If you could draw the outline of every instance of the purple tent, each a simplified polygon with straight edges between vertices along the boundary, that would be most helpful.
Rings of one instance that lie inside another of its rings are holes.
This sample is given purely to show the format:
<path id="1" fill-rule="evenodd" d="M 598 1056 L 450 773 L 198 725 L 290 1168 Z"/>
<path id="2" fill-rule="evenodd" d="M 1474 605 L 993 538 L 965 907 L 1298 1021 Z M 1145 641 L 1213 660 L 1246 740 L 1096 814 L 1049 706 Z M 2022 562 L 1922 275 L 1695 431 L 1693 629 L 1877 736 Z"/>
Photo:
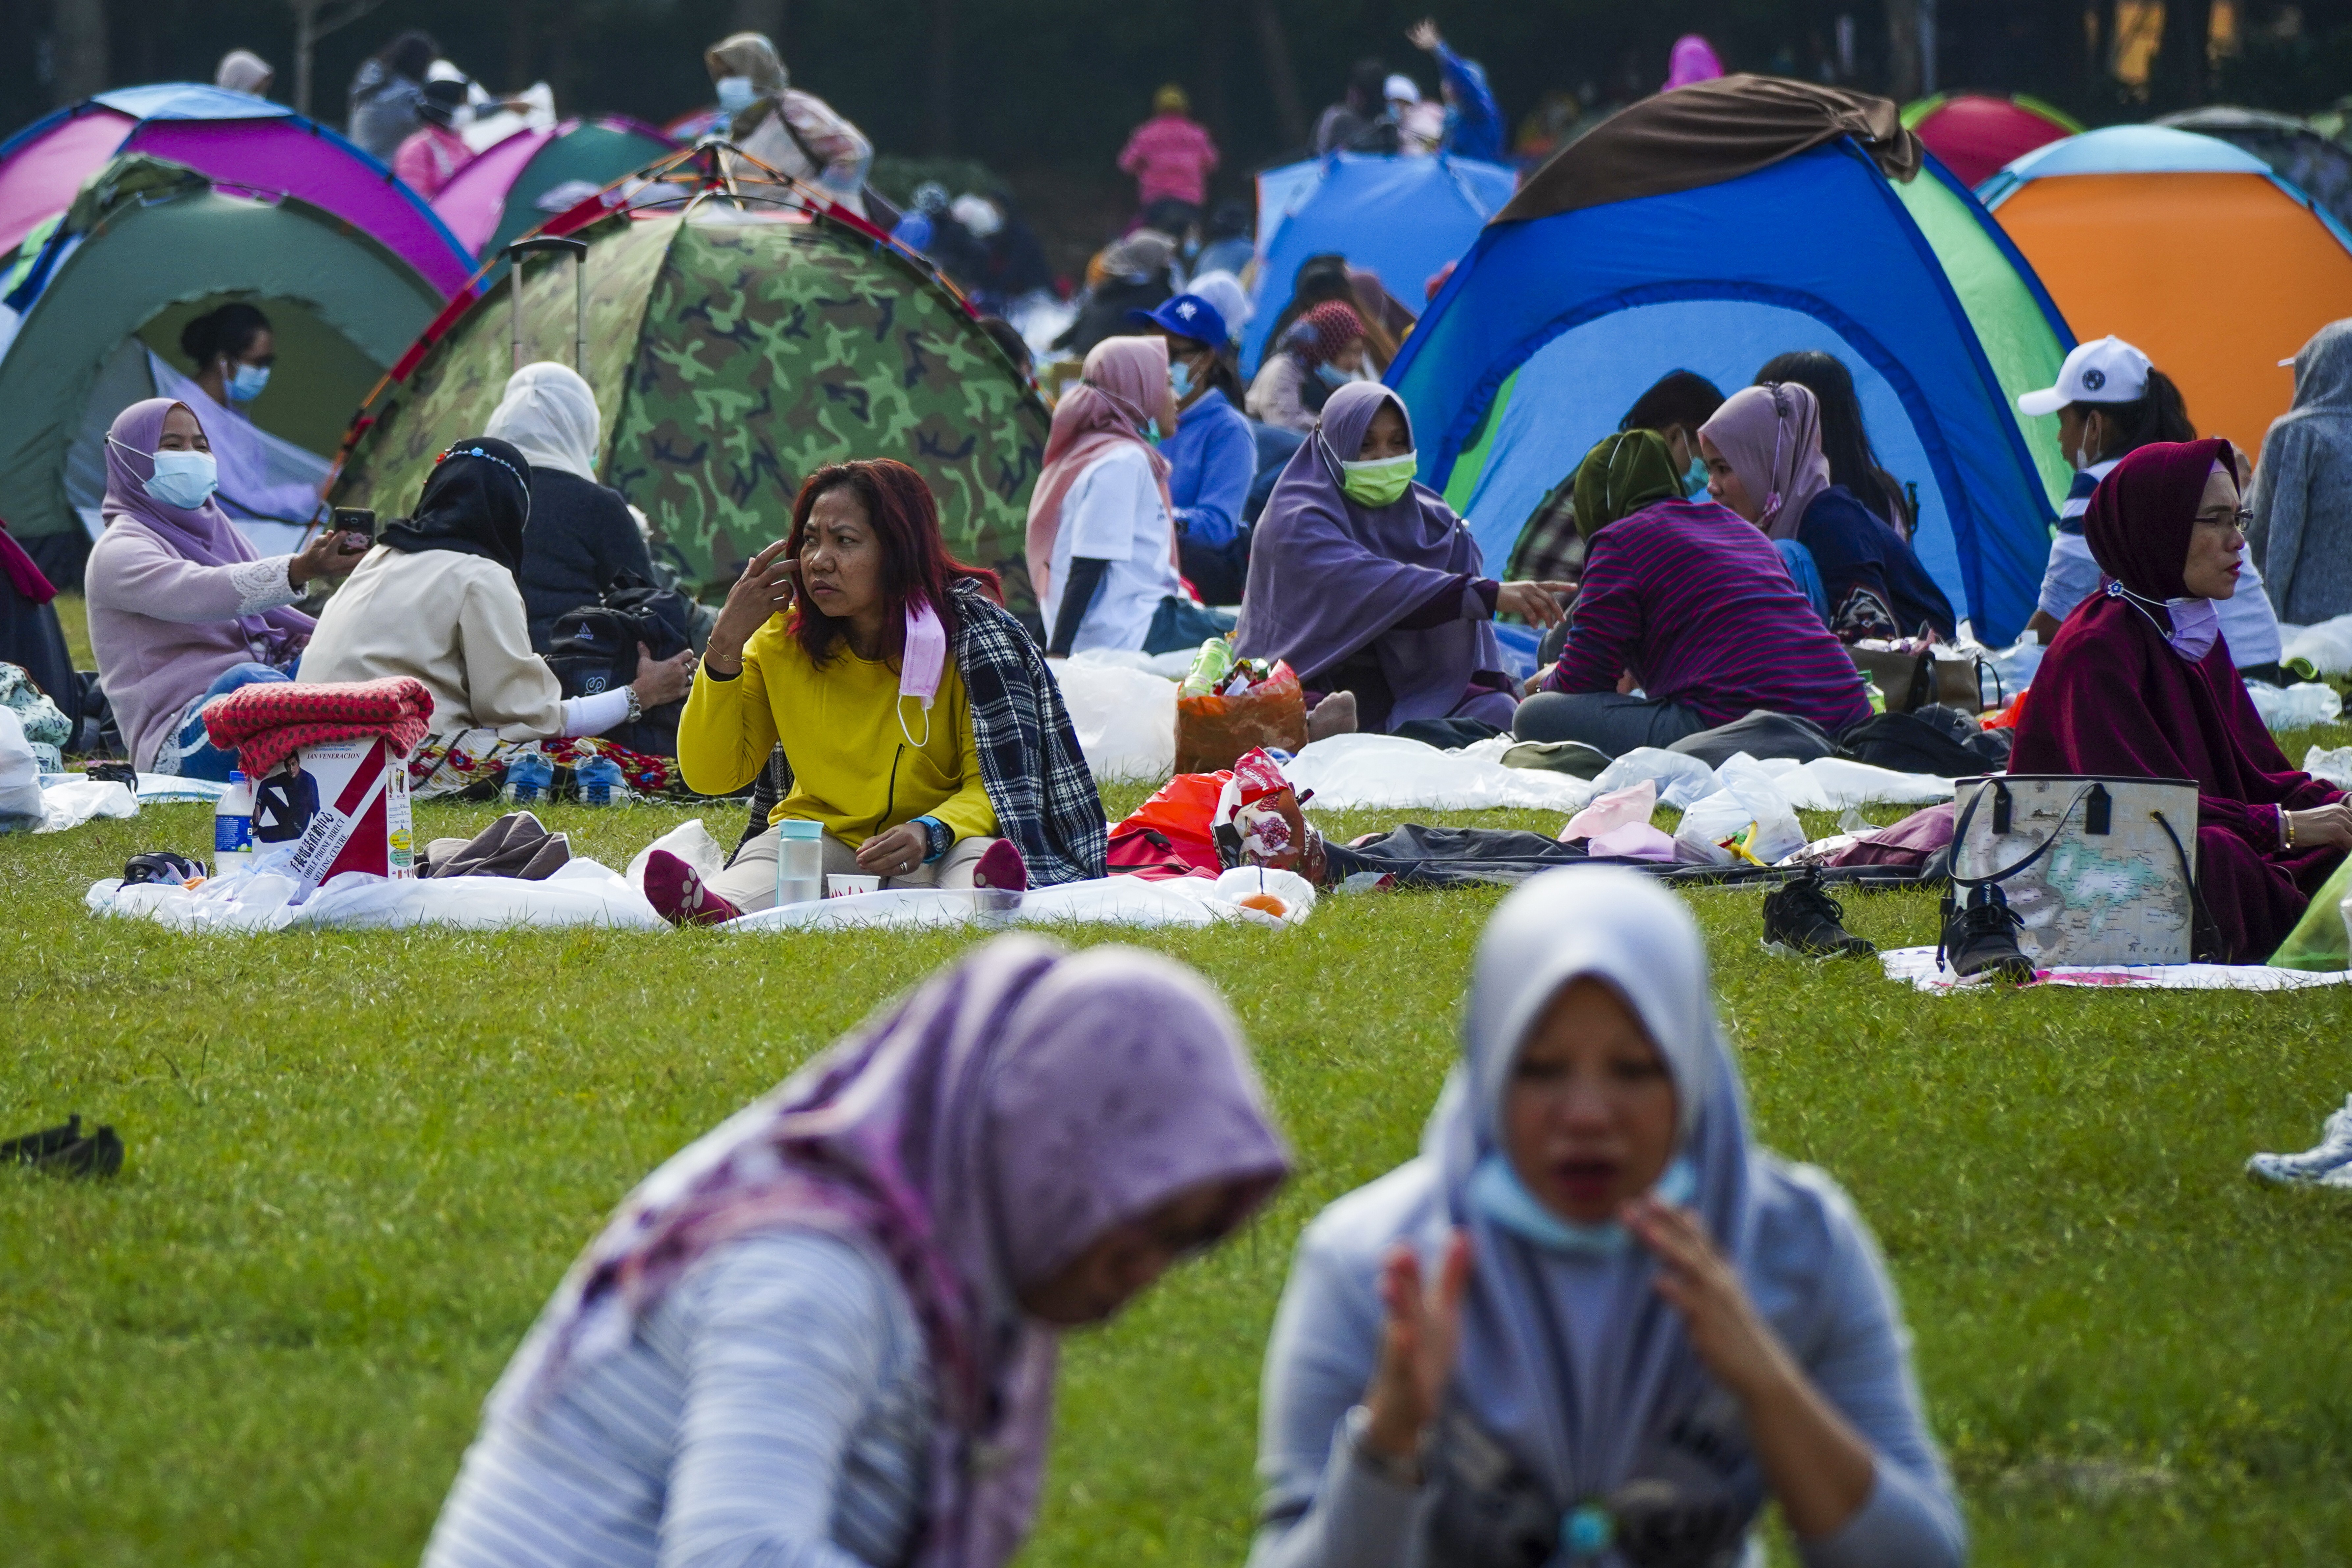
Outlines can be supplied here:
<path id="1" fill-rule="evenodd" d="M 379 162 L 333 131 L 267 100 L 198 84 L 171 83 L 108 91 L 55 112 L 0 144 L 0 258 L 68 207 L 84 182 L 116 156 L 135 151 L 182 164 L 226 184 L 301 198 L 354 226 L 408 262 L 446 298 L 464 289 L 476 262 L 426 203 Z"/>

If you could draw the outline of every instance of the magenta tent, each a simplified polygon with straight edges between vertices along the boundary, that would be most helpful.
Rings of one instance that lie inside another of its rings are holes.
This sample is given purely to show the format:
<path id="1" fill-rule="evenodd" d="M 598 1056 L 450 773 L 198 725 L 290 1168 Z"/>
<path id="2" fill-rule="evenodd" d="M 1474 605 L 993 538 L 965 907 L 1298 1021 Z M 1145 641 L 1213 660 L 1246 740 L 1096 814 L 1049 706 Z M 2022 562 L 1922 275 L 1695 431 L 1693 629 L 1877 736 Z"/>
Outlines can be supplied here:
<path id="1" fill-rule="evenodd" d="M 273 101 L 199 84 L 168 83 L 108 91 L 54 112 L 0 144 L 0 258 L 5 257 L 66 211 L 87 179 L 117 156 L 137 152 L 193 169 L 213 180 L 259 194 L 296 196 L 351 224 L 404 258 L 446 299 L 463 290 L 476 268 L 474 258 L 427 205 L 379 162 L 336 132 Z"/>
<path id="2" fill-rule="evenodd" d="M 677 144 L 657 128 L 625 116 L 610 115 L 563 121 L 551 129 L 517 131 L 462 166 L 434 200 L 433 207 L 465 248 L 484 263 L 495 259 L 508 244 L 625 176 L 674 152 Z"/>

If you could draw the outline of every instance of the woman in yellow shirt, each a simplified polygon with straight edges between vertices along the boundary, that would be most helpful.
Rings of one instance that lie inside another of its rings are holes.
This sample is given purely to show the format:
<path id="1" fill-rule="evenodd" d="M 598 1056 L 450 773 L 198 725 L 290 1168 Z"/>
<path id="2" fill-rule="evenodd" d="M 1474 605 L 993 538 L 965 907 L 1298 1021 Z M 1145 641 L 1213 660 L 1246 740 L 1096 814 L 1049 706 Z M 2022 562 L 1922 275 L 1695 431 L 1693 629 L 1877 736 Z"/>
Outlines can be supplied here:
<path id="1" fill-rule="evenodd" d="M 878 875 L 886 886 L 1024 888 L 1103 876 L 1106 831 L 1100 804 L 1051 671 L 1018 624 L 995 603 L 995 574 L 958 563 L 944 547 L 934 497 L 915 470 L 891 460 L 829 465 L 810 477 L 795 500 L 791 536 L 758 553 L 730 593 L 707 647 L 679 728 L 679 768 L 688 785 L 704 794 L 732 794 L 754 780 L 780 743 L 791 771 L 791 786 L 727 868 L 706 881 L 680 858 L 657 851 L 645 868 L 646 895 L 674 922 L 715 923 L 774 904 L 781 821 L 821 823 L 825 873 Z"/>

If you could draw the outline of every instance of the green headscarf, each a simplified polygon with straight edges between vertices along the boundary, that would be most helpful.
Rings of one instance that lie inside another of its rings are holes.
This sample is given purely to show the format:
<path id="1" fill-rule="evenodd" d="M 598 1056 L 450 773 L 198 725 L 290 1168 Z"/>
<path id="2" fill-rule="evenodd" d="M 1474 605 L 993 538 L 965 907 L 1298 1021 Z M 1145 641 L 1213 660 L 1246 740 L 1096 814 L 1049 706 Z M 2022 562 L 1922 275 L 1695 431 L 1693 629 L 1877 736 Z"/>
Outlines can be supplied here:
<path id="1" fill-rule="evenodd" d="M 1575 473 L 1572 489 L 1576 522 L 1580 532 L 1588 542 L 1603 527 L 1654 501 L 1683 499 L 1682 475 L 1675 470 L 1666 441 L 1654 431 L 1638 429 L 1608 436 L 1590 450 Z"/>

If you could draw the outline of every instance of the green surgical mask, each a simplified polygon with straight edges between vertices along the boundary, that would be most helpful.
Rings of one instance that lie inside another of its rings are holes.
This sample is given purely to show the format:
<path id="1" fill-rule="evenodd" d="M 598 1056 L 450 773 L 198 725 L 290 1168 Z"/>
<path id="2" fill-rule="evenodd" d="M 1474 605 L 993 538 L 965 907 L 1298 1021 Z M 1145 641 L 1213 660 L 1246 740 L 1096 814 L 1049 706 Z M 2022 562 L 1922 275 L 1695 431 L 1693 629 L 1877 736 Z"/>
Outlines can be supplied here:
<path id="1" fill-rule="evenodd" d="M 1342 462 L 1342 490 L 1350 500 L 1370 508 L 1387 507 L 1403 495 L 1413 480 L 1417 467 L 1417 455 L 1412 452 L 1391 458 Z"/>

